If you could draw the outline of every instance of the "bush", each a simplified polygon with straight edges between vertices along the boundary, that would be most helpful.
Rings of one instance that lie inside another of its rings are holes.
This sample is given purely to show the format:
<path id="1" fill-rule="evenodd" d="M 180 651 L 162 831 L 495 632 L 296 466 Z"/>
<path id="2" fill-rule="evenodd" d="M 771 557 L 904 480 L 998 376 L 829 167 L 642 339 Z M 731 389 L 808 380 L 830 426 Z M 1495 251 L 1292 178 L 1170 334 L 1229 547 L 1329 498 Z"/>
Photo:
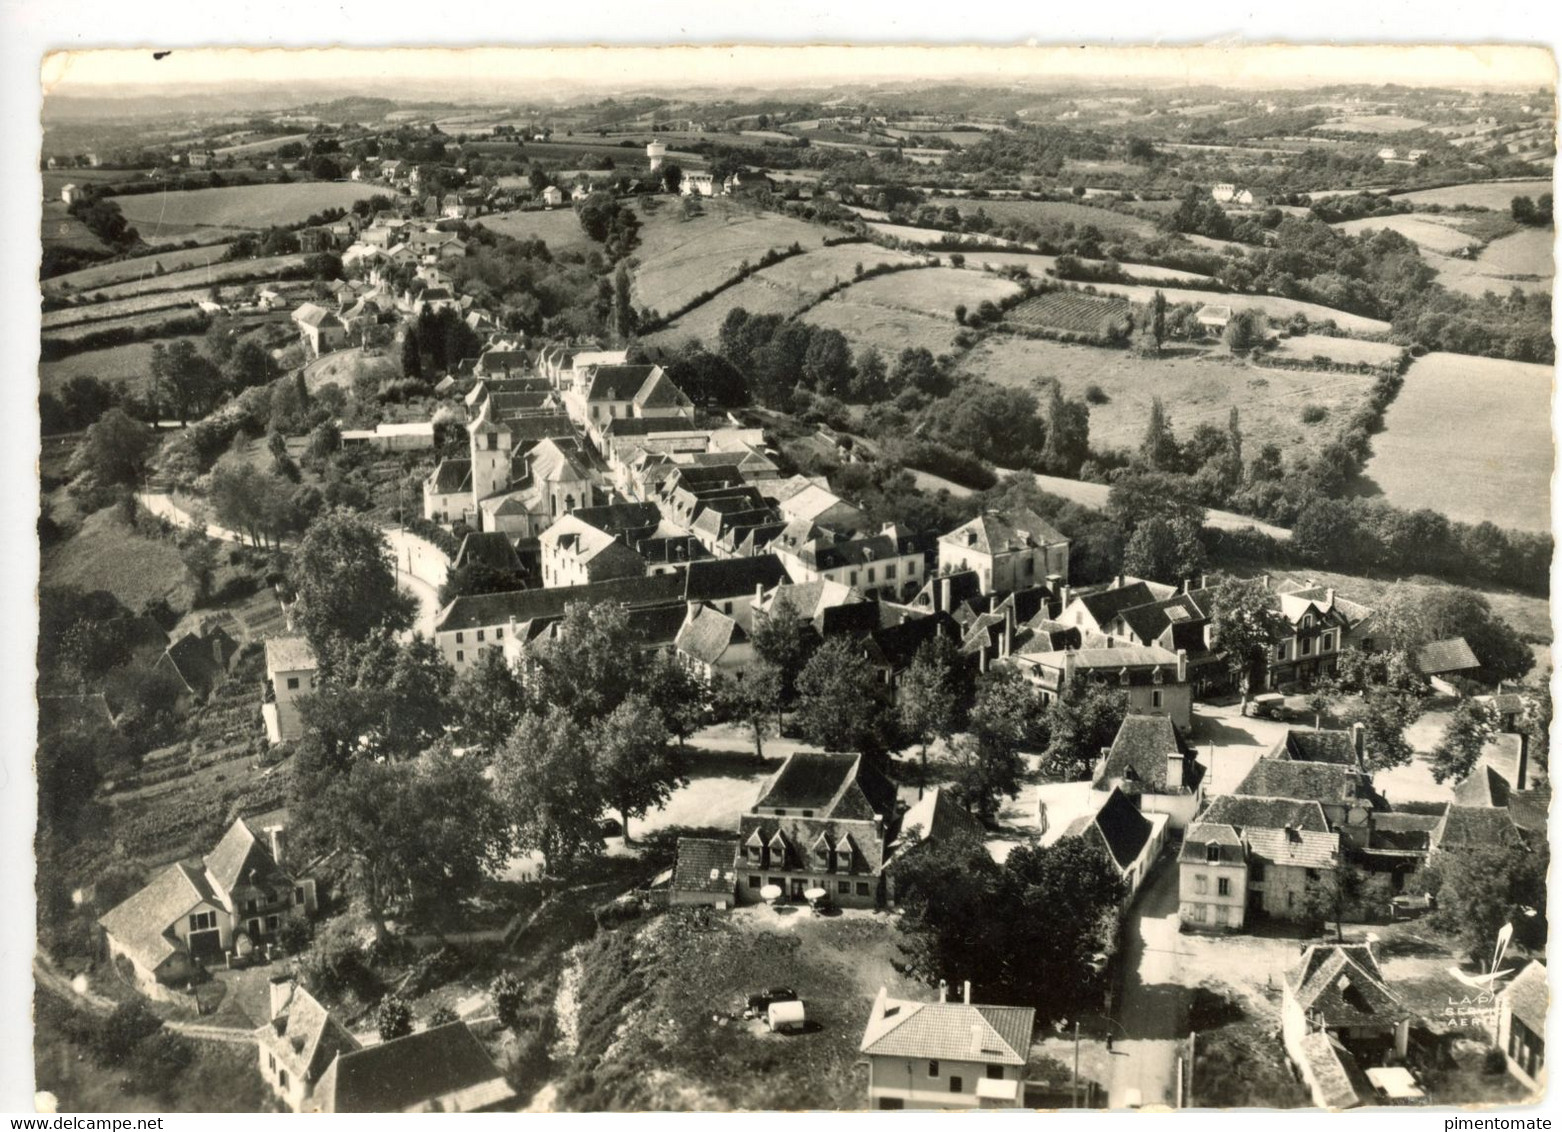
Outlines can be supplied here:
<path id="1" fill-rule="evenodd" d="M 1506 1063 L 1504 1053 L 1500 1048 L 1493 1047 L 1486 1050 L 1483 1056 L 1483 1072 L 1488 1075 L 1498 1075 L 1504 1073 L 1506 1069 Z"/>
<path id="2" fill-rule="evenodd" d="M 1110 402 L 1110 397 L 1099 384 L 1093 383 L 1088 385 L 1084 393 L 1085 400 L 1092 405 L 1104 405 Z"/>
<path id="3" fill-rule="evenodd" d="M 459 1017 L 453 1008 L 441 1006 L 431 1012 L 427 1020 L 427 1028 L 433 1028 L 458 1021 Z"/>
<path id="4" fill-rule="evenodd" d="M 413 1012 L 409 1002 L 397 995 L 393 994 L 383 998 L 376 1011 L 376 1024 L 379 1035 L 383 1041 L 389 1041 L 411 1034 L 413 1027 Z"/>
<path id="5" fill-rule="evenodd" d="M 493 1000 L 495 1012 L 501 1025 L 507 1028 L 513 1029 L 520 1017 L 525 991 L 525 984 L 514 972 L 504 972 L 497 976 L 490 985 L 490 993 Z"/>
<path id="6" fill-rule="evenodd" d="M 1301 420 L 1306 424 L 1315 424 L 1324 420 L 1328 414 L 1328 410 L 1323 406 L 1316 404 L 1308 404 L 1302 409 Z"/>

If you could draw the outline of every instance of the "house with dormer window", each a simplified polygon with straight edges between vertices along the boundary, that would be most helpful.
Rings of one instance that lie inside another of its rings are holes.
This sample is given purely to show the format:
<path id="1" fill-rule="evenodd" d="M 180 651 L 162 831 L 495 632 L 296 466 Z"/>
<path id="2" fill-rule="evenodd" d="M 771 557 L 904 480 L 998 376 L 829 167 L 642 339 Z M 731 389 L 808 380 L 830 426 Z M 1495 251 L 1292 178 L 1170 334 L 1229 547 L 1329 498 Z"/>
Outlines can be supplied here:
<path id="1" fill-rule="evenodd" d="M 763 788 L 754 805 L 739 820 L 738 903 L 757 903 L 766 885 L 777 885 L 789 899 L 801 900 L 809 889 L 823 888 L 838 906 L 874 908 L 885 897 L 882 876 L 891 825 L 897 815 L 894 785 L 854 754 L 800 752 L 790 756 Z"/>
<path id="2" fill-rule="evenodd" d="M 230 951 L 242 954 L 272 939 L 287 920 L 313 915 L 318 908 L 315 881 L 284 869 L 283 826 L 275 825 L 256 831 L 241 818 L 233 823 L 213 851 L 202 860 L 171 864 L 139 891 L 100 918 L 109 954 L 129 965 L 135 982 L 151 993 L 158 984 L 175 985 L 189 978 L 197 962 L 222 962 Z"/>
<path id="3" fill-rule="evenodd" d="M 1319 677 L 1333 674 L 1338 670 L 1339 656 L 1350 647 L 1371 648 L 1369 623 L 1373 614 L 1370 609 L 1338 596 L 1332 587 L 1300 586 L 1289 588 L 1282 586 L 1277 592 L 1272 607 L 1275 638 L 1267 659 L 1265 685 L 1270 690 L 1309 684 Z"/>

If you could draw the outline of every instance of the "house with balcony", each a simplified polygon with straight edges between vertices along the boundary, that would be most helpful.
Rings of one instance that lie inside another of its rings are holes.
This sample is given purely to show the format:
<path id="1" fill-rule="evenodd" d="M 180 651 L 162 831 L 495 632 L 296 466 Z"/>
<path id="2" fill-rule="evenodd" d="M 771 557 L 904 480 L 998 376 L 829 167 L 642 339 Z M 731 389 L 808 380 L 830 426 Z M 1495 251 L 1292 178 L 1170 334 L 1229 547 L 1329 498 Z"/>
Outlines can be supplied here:
<path id="1" fill-rule="evenodd" d="M 1024 1108 L 1025 1086 L 1036 1012 L 1028 1007 L 980 1005 L 970 1002 L 970 982 L 966 982 L 960 1002 L 948 1002 L 947 991 L 941 991 L 938 1003 L 894 999 L 881 987 L 871 1009 L 859 1049 L 868 1062 L 868 1107 L 875 1110 L 932 1109 Z"/>
<path id="2" fill-rule="evenodd" d="M 1051 648 L 1051 635 L 1035 635 L 1003 661 L 1017 666 L 1036 687 L 1045 704 L 1062 695 L 1075 681 L 1088 681 L 1121 688 L 1127 696 L 1131 715 L 1164 715 L 1184 731 L 1191 727 L 1192 688 L 1188 681 L 1186 654 L 1157 647 Z"/>
<path id="3" fill-rule="evenodd" d="M 1338 671 L 1340 654 L 1351 647 L 1371 648 L 1370 627 L 1372 610 L 1337 595 L 1333 587 L 1297 586 L 1280 586 L 1273 600 L 1271 624 L 1276 637 L 1267 657 L 1264 686 L 1271 690 L 1308 685 L 1317 677 L 1332 675 Z"/>
<path id="4" fill-rule="evenodd" d="M 285 868 L 284 829 L 279 823 L 255 830 L 242 817 L 234 822 L 207 857 L 167 865 L 143 888 L 99 919 L 109 954 L 127 966 L 135 984 L 154 995 L 159 985 L 176 986 L 191 977 L 197 963 L 222 963 L 230 953 L 246 954 L 272 940 L 287 920 L 312 916 L 318 909 L 315 881 Z"/>

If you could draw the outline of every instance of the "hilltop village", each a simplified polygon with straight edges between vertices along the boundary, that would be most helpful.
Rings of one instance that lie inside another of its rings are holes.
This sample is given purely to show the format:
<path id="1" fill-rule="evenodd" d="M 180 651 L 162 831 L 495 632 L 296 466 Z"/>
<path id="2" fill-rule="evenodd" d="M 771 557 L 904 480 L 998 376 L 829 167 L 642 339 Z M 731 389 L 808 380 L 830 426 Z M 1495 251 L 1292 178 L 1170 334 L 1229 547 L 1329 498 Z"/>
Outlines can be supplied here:
<path id="1" fill-rule="evenodd" d="M 623 140 L 526 115 L 458 140 L 451 122 L 363 126 L 367 105 L 149 135 L 124 161 L 60 152 L 59 213 L 120 250 L 46 250 L 39 777 L 39 1076 L 79 1106 L 308 1111 L 1281 1107 L 1520 1102 L 1544 1088 L 1550 700 L 1544 589 L 1551 537 L 1527 512 L 1545 483 L 1507 481 L 1501 521 L 1441 513 L 1381 459 L 1414 461 L 1391 414 L 1450 367 L 1548 369 L 1549 273 L 1492 293 L 1482 249 L 1547 227 L 1552 210 L 1504 182 L 1550 167 L 1535 127 L 1550 101 L 1447 96 L 1379 106 L 1348 90 L 1331 109 L 1269 104 L 1297 184 L 1267 183 L 1235 124 L 1215 142 L 1189 99 L 1153 116 L 1079 98 L 1054 106 L 1046 124 L 972 112 L 950 122 L 883 111 L 622 124 Z M 227 232 L 221 259 L 201 251 L 206 214 L 155 250 L 124 165 L 213 195 L 318 190 L 312 213 Z M 1445 215 L 1398 196 L 1455 169 L 1497 201 Z M 798 136 L 851 153 L 849 169 L 761 159 Z M 1402 227 L 1463 225 L 1428 268 Z M 1003 204 L 1056 206 L 1049 220 L 1009 220 Z M 1070 131 L 1092 129 L 1117 148 L 1090 156 Z M 868 183 L 855 165 L 922 169 Z M 1362 139 L 1358 119 L 1399 120 Z"/>

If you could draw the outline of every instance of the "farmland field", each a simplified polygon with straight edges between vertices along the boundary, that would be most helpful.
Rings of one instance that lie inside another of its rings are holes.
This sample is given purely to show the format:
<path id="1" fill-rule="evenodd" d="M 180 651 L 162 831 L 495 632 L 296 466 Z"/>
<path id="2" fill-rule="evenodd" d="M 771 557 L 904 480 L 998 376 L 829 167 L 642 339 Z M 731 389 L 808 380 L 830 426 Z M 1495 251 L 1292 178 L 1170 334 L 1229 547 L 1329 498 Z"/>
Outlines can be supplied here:
<path id="1" fill-rule="evenodd" d="M 912 258 L 903 253 L 869 244 L 853 244 L 811 250 L 800 256 L 794 256 L 760 271 L 690 311 L 671 326 L 647 338 L 648 342 L 662 345 L 697 337 L 709 347 L 714 344 L 722 322 L 730 311 L 740 306 L 752 314 L 778 313 L 789 316 L 835 282 L 852 279 L 858 263 L 866 268 L 885 263 L 905 262 Z"/>
<path id="2" fill-rule="evenodd" d="M 189 305 L 177 305 L 169 307 L 97 321 L 44 329 L 41 337 L 45 340 L 67 342 L 104 331 L 122 329 L 139 330 L 197 313 L 194 307 Z"/>
<path id="3" fill-rule="evenodd" d="M 1276 340 L 1276 348 L 1271 352 L 1273 356 L 1291 359 L 1310 360 L 1316 356 L 1324 356 L 1337 363 L 1349 364 L 1366 363 L 1374 365 L 1392 361 L 1402 353 L 1401 347 L 1387 343 L 1371 342 L 1320 335 L 1302 335 Z"/>
<path id="4" fill-rule="evenodd" d="M 117 283 L 150 277 L 159 263 L 166 272 L 221 262 L 229 244 L 214 244 L 195 248 L 174 250 L 101 265 L 53 277 L 42 282 L 42 288 L 46 294 L 87 291 Z"/>
<path id="5" fill-rule="evenodd" d="M 1475 261 L 1427 253 L 1423 258 L 1438 271 L 1438 281 L 1451 290 L 1477 297 L 1489 290 L 1503 296 L 1515 287 L 1531 292 L 1551 290 L 1554 276 L 1552 233 L 1551 229 L 1526 229 L 1494 241 L 1482 250 Z"/>
<path id="6" fill-rule="evenodd" d="M 1460 521 L 1491 521 L 1501 526 L 1540 531 L 1550 529 L 1550 481 L 1553 464 L 1551 418 L 1552 367 L 1445 353 L 1431 353 L 1413 363 L 1400 394 L 1387 411 L 1384 431 L 1372 439 L 1374 455 L 1364 472 L 1377 485 L 1389 502 L 1406 507 L 1430 507 Z"/>
<path id="7" fill-rule="evenodd" d="M 977 242 L 983 245 L 995 247 L 1018 247 L 1014 242 L 985 234 L 959 233 L 941 229 L 924 228 L 886 223 L 870 222 L 866 227 L 881 234 L 912 244 L 931 244 L 950 238 Z"/>
<path id="8" fill-rule="evenodd" d="M 1125 233 L 1140 236 L 1155 235 L 1155 225 L 1141 218 L 1068 201 L 1037 201 L 954 198 L 932 198 L 928 203 L 941 209 L 950 205 L 957 207 L 964 216 L 981 208 L 990 217 L 1001 222 L 1020 221 L 1036 224 L 1073 222 L 1076 226 L 1093 225 L 1104 234 Z"/>
<path id="9" fill-rule="evenodd" d="M 384 191 L 356 183 L 303 182 L 173 191 L 114 198 L 126 218 L 149 241 L 173 232 L 185 233 L 196 230 L 217 228 L 256 229 L 299 222 L 328 208 L 348 208 L 355 202 Z"/>
<path id="10" fill-rule="evenodd" d="M 878 349 L 887 358 L 894 358 L 907 348 L 925 347 L 936 356 L 950 351 L 957 328 L 951 315 L 935 316 L 858 301 L 853 297 L 855 286 L 817 306 L 802 317 L 812 325 L 840 330 L 848 339 L 855 350 L 871 346 Z"/>
<path id="11" fill-rule="evenodd" d="M 1044 254 L 1013 251 L 977 249 L 959 251 L 968 267 L 992 266 L 997 267 L 1016 265 L 1028 267 L 1032 276 L 1038 278 L 1054 268 L 1058 257 Z M 1121 267 L 1133 277 L 1168 282 L 1201 282 L 1211 278 L 1196 273 L 1152 265 L 1123 262 Z M 1081 263 L 1094 268 L 1103 264 L 1101 260 L 1081 259 Z M 939 252 L 944 259 L 955 253 Z"/>
<path id="12" fill-rule="evenodd" d="M 193 588 L 174 542 L 141 535 L 126 524 L 118 507 L 109 507 L 86 516 L 77 532 L 44 553 L 42 576 L 53 586 L 76 586 L 87 591 L 108 590 L 132 610 L 139 610 L 149 599 L 166 598 L 174 607 L 188 607 Z"/>
<path id="13" fill-rule="evenodd" d="M 106 254 L 114 250 L 95 236 L 80 220 L 68 213 L 66 205 L 57 200 L 43 205 L 40 232 L 42 246 L 47 247 L 67 247 Z"/>
<path id="14" fill-rule="evenodd" d="M 899 272 L 854 284 L 843 294 L 851 303 L 867 303 L 932 315 L 953 321 L 953 306 L 962 303 L 973 310 L 983 301 L 997 302 L 1019 292 L 1019 284 L 989 273 L 944 267 L 931 267 Z"/>
<path id="15" fill-rule="evenodd" d="M 1219 354 L 1147 359 L 1128 351 L 993 335 L 961 359 L 960 373 L 1036 391 L 1042 379 L 1057 378 L 1067 396 L 1078 397 L 1092 384 L 1100 386 L 1110 401 L 1091 407 L 1090 433 L 1093 446 L 1132 448 L 1141 440 L 1154 396 L 1162 397 L 1178 436 L 1186 438 L 1199 423 L 1225 427 L 1231 407 L 1239 408 L 1243 434 L 1252 451 L 1271 441 L 1283 448 L 1312 442 L 1326 434 L 1330 424 L 1304 425 L 1299 417 L 1304 404 L 1318 404 L 1334 414 L 1354 407 L 1371 387 L 1371 376 L 1256 368 Z"/>
<path id="16" fill-rule="evenodd" d="M 1171 304 L 1183 303 L 1231 305 L 1236 311 L 1251 308 L 1264 311 L 1271 318 L 1286 319 L 1300 312 L 1313 322 L 1331 319 L 1345 332 L 1361 334 L 1387 334 L 1391 328 L 1389 323 L 1310 303 L 1277 296 L 1245 295 L 1224 295 L 1207 292 L 1169 287 L 1158 288 L 1141 285 L 1102 284 L 1097 286 L 1102 294 L 1123 296 L 1137 303 L 1149 302 L 1156 290 L 1160 290 Z"/>
<path id="17" fill-rule="evenodd" d="M 1395 115 L 1360 115 L 1327 121 L 1315 128 L 1326 131 L 1362 133 L 1369 134 L 1387 134 L 1421 129 L 1428 125 L 1426 121 Z"/>
<path id="18" fill-rule="evenodd" d="M 271 279 L 290 269 L 302 267 L 307 257 L 300 253 L 231 261 L 102 286 L 87 292 L 107 300 L 115 300 L 167 291 L 207 287 L 211 285 L 242 281 Z"/>
<path id="19" fill-rule="evenodd" d="M 40 392 L 58 392 L 64 383 L 77 376 L 92 376 L 107 381 L 125 381 L 132 388 L 138 387 L 149 374 L 153 341 L 144 341 L 74 354 L 57 360 L 41 362 L 39 366 Z M 165 348 L 180 340 L 188 341 L 200 348 L 204 339 L 200 334 L 157 339 Z"/>
<path id="20" fill-rule="evenodd" d="M 1340 232 L 1355 236 L 1369 230 L 1389 229 L 1400 233 L 1423 249 L 1448 255 L 1477 242 L 1458 228 L 1453 215 L 1404 214 L 1380 217 L 1367 217 L 1341 223 L 1334 226 Z"/>
<path id="21" fill-rule="evenodd" d="M 829 232 L 821 227 L 773 213 L 756 212 L 724 200 L 703 200 L 704 215 L 686 221 L 670 206 L 642 219 L 641 242 L 634 255 L 640 261 L 634 277 L 635 302 L 639 305 L 665 311 L 675 309 L 733 274 L 744 260 L 754 264 L 768 249 L 785 249 L 796 241 L 806 248 L 817 248 Z"/>
<path id="22" fill-rule="evenodd" d="M 497 233 L 517 239 L 539 238 L 556 254 L 564 250 L 588 248 L 592 244 L 582 229 L 573 209 L 563 207 L 553 210 L 519 211 L 498 213 L 480 218 L 474 223 Z"/>
<path id="23" fill-rule="evenodd" d="M 1417 206 L 1436 204 L 1446 207 L 1468 206 L 1503 211 L 1508 209 L 1513 197 L 1524 195 L 1533 197 L 1552 191 L 1552 183 L 1548 180 L 1506 182 L 1483 182 L 1414 191 L 1396 196 L 1396 200 L 1408 201 Z"/>
<path id="24" fill-rule="evenodd" d="M 199 288 L 131 296 L 106 302 L 77 305 L 43 313 L 41 326 L 45 333 L 82 324 L 109 321 L 171 308 L 191 305 L 206 297 L 207 289 Z"/>
<path id="25" fill-rule="evenodd" d="M 1015 324 L 1038 326 L 1066 332 L 1099 335 L 1107 335 L 1113 326 L 1126 320 L 1131 314 L 1130 304 L 1124 301 L 1068 292 L 1054 292 L 1029 299 L 1012 309 L 1006 317 Z"/>

